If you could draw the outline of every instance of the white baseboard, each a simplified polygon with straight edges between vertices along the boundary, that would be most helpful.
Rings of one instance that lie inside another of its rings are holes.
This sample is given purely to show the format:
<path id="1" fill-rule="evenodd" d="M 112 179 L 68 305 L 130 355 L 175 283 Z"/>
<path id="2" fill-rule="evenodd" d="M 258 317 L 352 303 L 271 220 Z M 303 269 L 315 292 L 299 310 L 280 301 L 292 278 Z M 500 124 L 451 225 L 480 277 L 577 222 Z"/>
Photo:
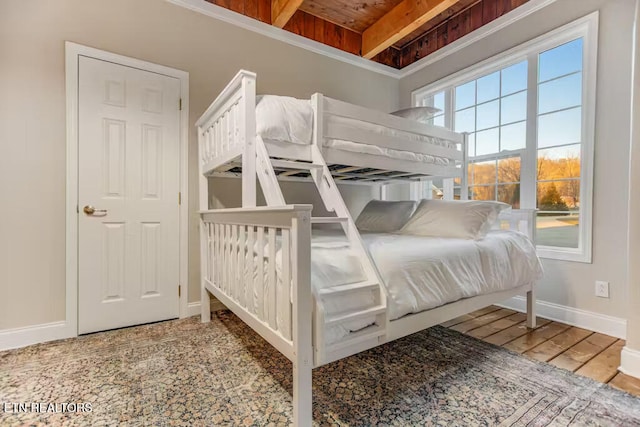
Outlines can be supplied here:
<path id="1" fill-rule="evenodd" d="M 51 341 L 76 337 L 77 335 L 75 331 L 71 331 L 69 325 L 64 321 L 63 321 L 12 329 L 0 330 L 0 351 L 8 350 Z M 188 304 L 187 311 L 187 317 L 200 315 L 200 302 L 193 302 Z M 211 311 L 217 311 L 227 308 L 217 300 L 211 302 Z"/>
<path id="2" fill-rule="evenodd" d="M 200 312 L 201 306 L 200 302 L 190 302 L 192 303 L 188 303 L 187 312 L 187 316 L 185 317 L 190 317 L 198 315 L 200 315 Z"/>
<path id="3" fill-rule="evenodd" d="M 619 371 L 627 375 L 634 376 L 632 377 L 640 378 L 640 351 L 632 349 L 626 346 L 622 348 L 621 357 L 621 366 L 619 367 Z"/>
<path id="4" fill-rule="evenodd" d="M 70 331 L 69 325 L 64 321 L 44 324 L 20 328 L 10 329 L 0 331 L 0 351 L 24 347 L 30 345 L 56 340 L 69 338 L 77 336 L 75 331 Z"/>
<path id="5" fill-rule="evenodd" d="M 565 306 L 538 300 L 536 303 L 537 316 L 551 320 L 560 322 L 608 335 L 623 339 L 626 339 L 626 320 L 621 318 L 604 315 L 588 311 Z M 497 305 L 521 312 L 526 312 L 526 299 L 522 296 L 517 296 Z"/>
<path id="6" fill-rule="evenodd" d="M 187 315 L 186 317 L 190 317 L 200 315 L 201 306 L 201 302 L 193 302 L 188 304 Z M 227 309 L 227 307 L 222 304 L 218 299 L 212 298 L 210 304 L 211 312 L 214 312 Z"/>

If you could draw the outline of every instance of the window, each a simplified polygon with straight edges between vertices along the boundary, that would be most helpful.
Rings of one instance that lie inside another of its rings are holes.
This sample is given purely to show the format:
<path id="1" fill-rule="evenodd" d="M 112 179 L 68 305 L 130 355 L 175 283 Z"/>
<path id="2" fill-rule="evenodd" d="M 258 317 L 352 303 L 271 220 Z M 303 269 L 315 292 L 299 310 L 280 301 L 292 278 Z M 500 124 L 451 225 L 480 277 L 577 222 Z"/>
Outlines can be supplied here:
<path id="1" fill-rule="evenodd" d="M 432 124 L 467 133 L 467 190 L 457 188 L 456 192 L 467 191 L 467 198 L 479 200 L 498 200 L 519 208 L 537 209 L 537 242 L 539 254 L 544 257 L 587 262 L 591 262 L 591 221 L 593 133 L 595 110 L 595 67 L 598 14 L 594 13 L 557 30 L 414 92 L 413 105 L 429 105 L 443 110 L 432 118 Z"/>
<path id="2" fill-rule="evenodd" d="M 478 200 L 495 200 L 510 204 L 513 208 L 520 209 L 520 182 L 521 160 L 519 156 L 510 156 L 496 159 L 472 162 L 468 166 L 469 199 Z"/>

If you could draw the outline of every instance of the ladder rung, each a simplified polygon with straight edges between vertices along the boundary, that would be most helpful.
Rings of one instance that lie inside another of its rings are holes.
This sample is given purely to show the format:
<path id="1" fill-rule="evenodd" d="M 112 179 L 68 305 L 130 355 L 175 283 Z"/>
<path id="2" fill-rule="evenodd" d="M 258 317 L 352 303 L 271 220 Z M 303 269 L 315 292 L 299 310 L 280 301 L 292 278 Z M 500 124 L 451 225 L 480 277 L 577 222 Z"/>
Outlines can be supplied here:
<path id="1" fill-rule="evenodd" d="M 317 164 L 305 162 L 301 162 L 284 160 L 276 160 L 272 159 L 271 162 L 274 167 L 283 168 L 296 169 L 303 170 L 320 169 L 324 166 Z"/>
<path id="2" fill-rule="evenodd" d="M 360 319 L 364 317 L 375 316 L 386 312 L 386 306 L 374 306 L 374 307 L 360 311 L 352 312 L 346 312 L 338 313 L 332 316 L 328 316 L 325 320 L 325 325 L 328 326 L 346 321 L 350 321 Z"/>
<path id="3" fill-rule="evenodd" d="M 381 336 L 385 335 L 386 331 L 383 326 L 375 324 L 367 327 L 355 332 L 351 332 L 341 340 L 327 346 L 326 351 L 329 352 L 336 351 L 348 346 L 380 337 Z"/>
<path id="4" fill-rule="evenodd" d="M 333 296 L 340 295 L 341 296 L 345 294 L 363 291 L 371 291 L 379 289 L 379 284 L 375 282 L 369 281 L 362 281 L 364 282 L 359 282 L 342 285 L 335 286 L 318 290 L 318 295 L 322 297 Z"/>
<path id="5" fill-rule="evenodd" d="M 321 224 L 326 224 L 339 223 L 348 222 L 348 218 L 346 217 L 312 217 L 311 219 L 311 223 L 314 224 L 316 223 Z"/>

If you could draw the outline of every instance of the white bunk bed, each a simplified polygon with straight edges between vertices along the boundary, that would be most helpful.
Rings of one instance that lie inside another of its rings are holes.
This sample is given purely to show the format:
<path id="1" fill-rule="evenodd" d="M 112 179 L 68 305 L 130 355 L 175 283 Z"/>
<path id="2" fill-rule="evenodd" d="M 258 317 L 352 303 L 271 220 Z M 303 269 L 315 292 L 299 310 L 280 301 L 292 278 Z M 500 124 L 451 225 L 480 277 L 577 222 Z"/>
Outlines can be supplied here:
<path id="1" fill-rule="evenodd" d="M 453 179 L 459 178 L 465 190 L 465 135 L 331 99 L 318 94 L 312 95 L 313 121 L 312 140 L 307 144 L 296 144 L 263 139 L 256 131 L 256 74 L 240 70 L 197 122 L 199 143 L 202 288 L 202 322 L 210 321 L 209 293 L 213 295 L 294 363 L 294 425 L 312 425 L 311 372 L 314 368 L 416 332 L 516 295 L 527 294 L 527 326 L 535 327 L 534 298 L 534 278 L 516 287 L 457 300 L 437 307 L 391 320 L 389 315 L 388 292 L 360 234 L 339 193 L 336 180 L 378 185 L 397 180 L 411 181 L 443 177 L 447 179 L 445 197 L 453 199 Z M 312 292 L 312 226 L 318 223 L 341 225 L 351 252 L 361 263 L 363 278 L 355 283 L 336 284 Z M 316 218 L 311 216 L 312 205 L 286 205 L 278 179 L 307 179 L 316 185 L 328 212 L 334 212 L 336 216 Z M 238 174 L 242 179 L 242 208 L 210 210 L 207 177 Z M 514 210 L 501 214 L 498 227 L 522 231 L 534 241 L 535 211 Z M 334 300 L 366 294 L 368 305 L 340 312 L 328 310 Z M 369 319 L 362 328 L 330 339 L 327 335 L 329 328 L 364 320 Z M 260 183 L 268 206 L 256 207 L 256 177 Z M 441 159 L 425 163 L 425 158 Z"/>

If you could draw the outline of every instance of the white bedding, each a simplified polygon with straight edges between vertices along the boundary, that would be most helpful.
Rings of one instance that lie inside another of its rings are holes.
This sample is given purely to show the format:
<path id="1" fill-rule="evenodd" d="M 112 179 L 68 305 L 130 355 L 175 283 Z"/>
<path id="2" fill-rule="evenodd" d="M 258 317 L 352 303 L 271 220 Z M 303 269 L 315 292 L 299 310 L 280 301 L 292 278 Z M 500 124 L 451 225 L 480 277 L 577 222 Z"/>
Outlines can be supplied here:
<path id="1" fill-rule="evenodd" d="M 306 145 L 312 143 L 313 109 L 309 100 L 305 100 L 282 96 L 263 95 L 258 97 L 256 108 L 256 126 L 257 132 L 264 140 Z M 334 139 L 324 140 L 324 146 L 345 151 L 369 154 L 391 158 L 447 166 L 453 161 L 446 158 L 401 150 L 397 150 L 370 144 L 366 144 Z M 454 148 L 454 144 L 436 137 L 397 130 L 369 122 L 336 116 L 329 116 L 328 123 L 365 130 L 391 137 L 398 137 L 445 147 Z"/>
<path id="2" fill-rule="evenodd" d="M 506 230 L 492 230 L 482 240 L 425 237 L 383 233 L 362 233 L 362 237 L 389 294 L 388 304 L 390 320 L 394 320 L 411 313 L 417 313 L 465 298 L 510 289 L 528 284 L 542 277 L 542 268 L 534 247 L 524 234 Z M 319 289 L 366 280 L 358 258 L 353 254 L 343 233 L 317 230 L 312 241 L 311 276 L 312 288 L 316 294 Z M 324 306 L 327 314 L 356 310 L 374 305 L 373 297 L 370 292 L 332 299 Z M 325 340 L 328 345 L 353 332 L 373 323 L 376 319 L 372 317 L 332 327 L 326 331 Z M 281 254 L 278 250 L 277 265 L 281 265 Z"/>
<path id="3" fill-rule="evenodd" d="M 337 116 L 329 116 L 328 119 L 327 124 L 333 124 L 360 129 L 364 129 L 370 132 L 386 136 L 406 139 L 449 148 L 455 148 L 455 144 L 446 140 L 439 138 L 433 136 L 398 130 L 370 122 Z"/>
<path id="4" fill-rule="evenodd" d="M 417 162 L 447 166 L 453 161 L 451 159 L 421 153 L 417 153 L 401 150 L 396 150 L 375 145 L 358 143 L 342 140 L 331 139 L 324 142 L 324 146 L 335 149 L 352 152 L 376 155 L 399 160 L 405 160 Z"/>
<path id="5" fill-rule="evenodd" d="M 314 113 L 309 100 L 303 100 L 285 96 L 261 95 L 256 98 L 256 133 L 266 140 L 272 140 L 304 145 L 310 144 L 312 140 L 313 120 Z"/>
<path id="6" fill-rule="evenodd" d="M 534 246 L 524 234 L 507 230 L 493 230 L 480 240 L 424 237 L 393 234 L 363 234 L 363 238 L 386 287 L 390 297 L 388 301 L 390 319 L 394 320 L 411 313 L 415 313 L 436 307 L 465 298 L 510 289 L 531 283 L 542 276 L 542 267 Z"/>

